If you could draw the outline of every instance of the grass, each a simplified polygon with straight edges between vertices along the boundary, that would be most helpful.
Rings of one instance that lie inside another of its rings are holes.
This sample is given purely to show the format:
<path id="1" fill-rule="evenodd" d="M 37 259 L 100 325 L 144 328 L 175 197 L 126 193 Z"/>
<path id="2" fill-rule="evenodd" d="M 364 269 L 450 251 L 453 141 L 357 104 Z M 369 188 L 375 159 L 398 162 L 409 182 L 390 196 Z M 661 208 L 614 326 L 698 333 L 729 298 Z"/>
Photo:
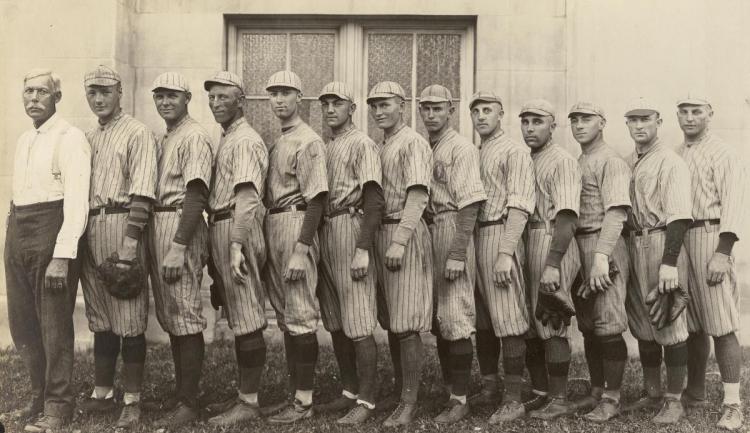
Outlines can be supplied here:
<path id="1" fill-rule="evenodd" d="M 713 359 L 709 366 L 708 387 L 711 406 L 707 409 L 693 411 L 676 426 L 658 427 L 650 421 L 651 413 L 641 413 L 622 416 L 605 425 L 592 424 L 579 417 L 571 417 L 549 422 L 525 419 L 501 426 L 489 426 L 486 421 L 494 408 L 477 408 L 468 419 L 451 426 L 441 426 L 430 420 L 439 412 L 446 397 L 442 389 L 439 368 L 434 346 L 429 346 L 426 356 L 418 420 L 400 431 L 436 432 L 535 432 L 539 431 L 560 432 L 620 433 L 633 432 L 720 432 L 714 425 L 720 416 L 721 385 Z M 237 385 L 233 346 L 225 341 L 208 345 L 202 380 L 203 400 L 209 402 L 221 400 L 234 394 Z M 273 426 L 260 421 L 228 429 L 215 428 L 202 421 L 179 431 L 189 433 L 265 431 L 270 432 L 346 432 L 354 430 L 362 432 L 378 432 L 383 429 L 381 424 L 388 414 L 379 411 L 375 418 L 357 429 L 343 428 L 335 424 L 336 415 L 320 415 L 292 426 Z M 29 396 L 29 385 L 21 359 L 15 351 L 7 350 L 0 353 L 0 414 L 22 405 Z M 169 347 L 162 345 L 149 347 L 146 376 L 143 395 L 145 399 L 164 399 L 171 390 L 173 372 Z M 261 404 L 283 400 L 286 388 L 285 365 L 282 346 L 275 342 L 269 347 L 267 367 L 263 379 L 263 388 L 260 396 Z M 317 372 L 315 400 L 319 402 L 330 400 L 338 395 L 338 370 L 331 348 L 322 346 Z M 93 357 L 91 351 L 77 354 L 74 376 L 74 388 L 79 401 L 92 391 L 93 384 Z M 78 415 L 66 432 L 94 432 L 111 431 L 118 413 L 100 416 Z M 631 358 L 628 364 L 622 394 L 625 402 L 637 399 L 641 391 L 641 374 L 639 362 Z M 390 391 L 391 366 L 386 347 L 381 345 L 379 353 L 379 377 L 383 378 L 381 388 L 382 395 Z M 571 378 L 587 378 L 587 370 L 582 355 L 576 355 L 571 366 Z M 743 362 L 741 385 L 743 401 L 749 398 L 750 368 Z M 153 432 L 157 430 L 150 425 L 159 414 L 144 412 L 143 423 L 135 432 Z M 582 379 L 572 379 L 570 389 L 572 394 L 583 395 L 587 386 Z M 5 421 L 6 431 L 22 431 L 24 426 Z M 475 363 L 472 392 L 477 391 L 479 378 Z M 749 405 L 744 406 L 745 419 L 750 420 Z M 744 348 L 744 359 L 750 359 L 750 349 Z"/>

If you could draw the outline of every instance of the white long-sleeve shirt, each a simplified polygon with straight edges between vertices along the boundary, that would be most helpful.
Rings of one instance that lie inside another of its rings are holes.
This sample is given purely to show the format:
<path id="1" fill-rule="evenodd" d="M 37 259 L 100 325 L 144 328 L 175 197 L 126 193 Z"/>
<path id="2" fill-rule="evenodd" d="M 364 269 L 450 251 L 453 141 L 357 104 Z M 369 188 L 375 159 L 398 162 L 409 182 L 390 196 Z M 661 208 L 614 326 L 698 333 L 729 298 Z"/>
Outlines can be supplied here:
<path id="1" fill-rule="evenodd" d="M 82 131 L 72 126 L 58 115 L 54 115 L 38 128 L 33 128 L 23 133 L 18 140 L 15 153 L 12 198 L 14 205 L 21 206 L 64 199 L 63 209 L 64 220 L 57 237 L 53 258 L 76 258 L 78 241 L 85 228 L 89 208 L 88 201 L 91 165 L 91 153 L 90 146 Z M 53 173 L 53 158 L 55 143 L 59 146 L 57 155 L 60 175 L 56 177 Z"/>

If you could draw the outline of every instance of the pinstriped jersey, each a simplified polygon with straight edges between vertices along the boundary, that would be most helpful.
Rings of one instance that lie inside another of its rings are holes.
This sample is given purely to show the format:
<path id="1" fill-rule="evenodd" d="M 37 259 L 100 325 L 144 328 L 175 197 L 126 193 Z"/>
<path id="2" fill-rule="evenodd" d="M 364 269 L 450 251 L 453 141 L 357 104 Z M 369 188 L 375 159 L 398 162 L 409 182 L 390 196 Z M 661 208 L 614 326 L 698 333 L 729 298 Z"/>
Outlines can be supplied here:
<path id="1" fill-rule="evenodd" d="M 430 200 L 430 210 L 434 214 L 446 211 L 456 211 L 469 205 L 487 199 L 480 176 L 479 161 L 479 154 L 477 149 L 472 143 L 461 136 L 450 127 L 437 140 L 432 146 L 433 158 L 433 164 Z"/>
<path id="2" fill-rule="evenodd" d="M 692 203 L 690 192 L 690 174 L 684 160 L 672 150 L 668 148 L 658 140 L 642 154 L 635 152 L 630 156 L 629 162 L 633 172 L 630 185 L 630 192 L 632 207 L 629 224 L 637 229 L 662 227 L 673 221 L 681 219 L 692 219 L 691 215 Z"/>
<path id="3" fill-rule="evenodd" d="M 208 205 L 212 212 L 222 211 L 230 208 L 235 202 L 235 187 L 242 183 L 252 183 L 258 193 L 260 199 L 262 199 L 264 191 L 263 187 L 268 167 L 268 160 L 267 151 L 262 139 L 247 122 L 243 116 L 231 124 L 223 133 L 216 151 Z"/>
<path id="4" fill-rule="evenodd" d="M 164 206 L 174 206 L 183 204 L 187 184 L 191 181 L 197 179 L 202 180 L 209 188 L 213 161 L 212 149 L 209 136 L 203 127 L 187 114 L 180 122 L 171 129 L 169 129 L 159 142 L 158 151 L 158 177 L 156 197 L 157 203 Z"/>
<path id="5" fill-rule="evenodd" d="M 631 173 L 629 166 L 607 143 L 602 143 L 596 148 L 587 150 L 579 156 L 578 161 L 580 167 L 582 179 L 582 186 L 580 200 L 580 210 L 578 222 L 578 228 L 590 230 L 600 229 L 606 210 L 613 207 L 624 206 L 630 207 L 630 194 L 629 189 Z"/>
<path id="6" fill-rule="evenodd" d="M 86 137 L 91 145 L 93 163 L 89 197 L 90 208 L 106 207 L 120 207 L 129 203 L 132 195 L 155 199 L 155 194 L 157 179 L 157 150 L 155 137 L 144 124 L 127 114 L 121 112 L 107 123 L 87 132 Z"/>
<path id="7" fill-rule="evenodd" d="M 420 185 L 430 190 L 432 165 L 432 152 L 427 141 L 409 126 L 403 126 L 399 131 L 384 140 L 380 153 L 383 177 L 383 189 L 385 204 L 385 217 L 392 218 L 400 218 L 402 212 L 406 202 L 408 188 L 413 186 Z"/>
<path id="8" fill-rule="evenodd" d="M 534 174 L 534 165 L 527 147 L 512 140 L 501 130 L 481 144 L 479 150 L 481 177 L 488 200 L 481 207 L 478 218 L 479 221 L 497 221 L 507 214 L 507 208 L 512 207 L 525 211 L 530 214 L 534 212 L 536 197 Z"/>
<path id="9" fill-rule="evenodd" d="M 720 219 L 720 232 L 731 232 L 737 234 L 742 224 L 743 202 L 742 197 L 746 179 L 743 167 L 735 150 L 723 140 L 709 132 L 700 141 L 693 143 L 684 142 L 678 149 L 678 153 L 683 157 L 687 164 L 692 180 L 692 214 L 695 220 Z"/>
<path id="10" fill-rule="evenodd" d="M 320 193 L 328 192 L 325 155 L 325 150 L 322 140 L 312 128 L 303 121 L 288 130 L 283 132 L 275 144 L 270 148 L 268 178 L 266 188 L 266 205 L 269 209 L 294 205 L 300 205 L 308 202 Z"/>
<path id="11" fill-rule="evenodd" d="M 534 165 L 536 184 L 536 208 L 529 221 L 550 223 L 561 210 L 571 210 L 578 215 L 581 189 L 581 174 L 576 160 L 567 152 L 555 143 L 550 143 L 543 149 L 531 154 Z"/>
<path id="12" fill-rule="evenodd" d="M 328 200 L 328 212 L 350 207 L 362 208 L 364 184 L 371 181 L 381 185 L 382 179 L 378 145 L 364 133 L 353 127 L 333 137 L 326 147 L 326 165 L 329 189 Z"/>

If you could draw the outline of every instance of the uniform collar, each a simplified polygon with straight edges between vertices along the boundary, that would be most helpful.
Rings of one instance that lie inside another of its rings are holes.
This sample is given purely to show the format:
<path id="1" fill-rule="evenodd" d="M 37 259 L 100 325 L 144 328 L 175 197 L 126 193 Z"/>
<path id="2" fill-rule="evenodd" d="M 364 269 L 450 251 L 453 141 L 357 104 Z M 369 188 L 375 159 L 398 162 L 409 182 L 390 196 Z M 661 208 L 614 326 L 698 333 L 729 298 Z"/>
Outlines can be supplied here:
<path id="1" fill-rule="evenodd" d="M 109 128 L 116 124 L 124 115 L 124 113 L 121 109 L 115 116 L 106 123 L 104 124 L 99 123 L 99 129 L 104 130 Z"/>
<path id="2" fill-rule="evenodd" d="M 556 147 L 556 143 L 552 140 L 550 140 L 547 144 L 543 145 L 545 146 L 539 150 L 535 152 L 531 152 L 532 159 L 540 156 L 550 151 L 550 149 Z"/>
<path id="3" fill-rule="evenodd" d="M 190 114 L 185 114 L 181 120 L 176 124 L 166 130 L 167 134 L 169 134 L 175 131 L 185 124 L 191 119 L 189 115 Z"/>
<path id="4" fill-rule="evenodd" d="M 384 143 L 386 144 L 393 141 L 393 139 L 405 131 L 407 127 L 407 126 L 404 122 L 398 130 L 388 137 L 384 137 Z"/>
<path id="5" fill-rule="evenodd" d="M 638 151 L 636 147 L 636 152 L 638 159 L 641 159 L 648 154 L 652 153 L 655 149 L 659 148 L 661 144 L 661 140 L 658 136 L 655 141 L 644 151 L 642 153 L 638 153 Z"/>
<path id="6" fill-rule="evenodd" d="M 244 116 L 242 116 L 236 120 L 227 128 L 223 131 L 222 130 L 222 135 L 223 137 L 228 135 L 235 131 L 240 125 L 246 122 Z"/>
<path id="7" fill-rule="evenodd" d="M 711 136 L 711 132 L 710 130 L 706 130 L 704 134 L 699 138 L 696 140 L 691 141 L 685 140 L 684 139 L 684 144 L 688 147 L 693 147 L 693 146 L 701 144 L 707 141 Z"/>
<path id="8" fill-rule="evenodd" d="M 502 128 L 498 128 L 493 135 L 488 138 L 484 139 L 481 140 L 479 147 L 481 149 L 482 146 L 487 143 L 492 142 L 498 139 L 504 135 L 504 131 Z"/>
<path id="9" fill-rule="evenodd" d="M 436 147 L 447 139 L 454 136 L 456 134 L 455 130 L 451 127 L 449 127 L 437 138 L 434 140 L 430 139 L 429 142 L 431 148 L 435 149 Z"/>
<path id="10" fill-rule="evenodd" d="M 45 121 L 40 127 L 36 128 L 35 129 L 37 133 L 46 133 L 50 131 L 56 124 L 60 118 L 57 113 L 56 111 L 52 116 Z"/>
<path id="11" fill-rule="evenodd" d="M 348 135 L 352 133 L 356 128 L 356 126 L 352 123 L 351 122 L 350 127 L 342 131 L 337 132 L 339 133 L 332 134 L 332 139 L 337 139 Z"/>

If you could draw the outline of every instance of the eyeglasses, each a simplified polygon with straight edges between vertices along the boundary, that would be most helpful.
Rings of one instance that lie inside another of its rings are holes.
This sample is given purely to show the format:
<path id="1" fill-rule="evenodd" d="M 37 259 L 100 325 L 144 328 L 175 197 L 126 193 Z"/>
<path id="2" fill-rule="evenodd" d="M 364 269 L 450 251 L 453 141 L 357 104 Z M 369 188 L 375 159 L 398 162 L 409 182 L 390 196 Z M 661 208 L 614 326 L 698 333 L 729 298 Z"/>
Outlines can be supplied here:
<path id="1" fill-rule="evenodd" d="M 36 93 L 38 97 L 43 97 L 41 98 L 47 97 L 51 95 L 51 92 L 45 88 L 40 88 L 26 87 L 23 92 L 25 96 L 31 97 Z"/>

